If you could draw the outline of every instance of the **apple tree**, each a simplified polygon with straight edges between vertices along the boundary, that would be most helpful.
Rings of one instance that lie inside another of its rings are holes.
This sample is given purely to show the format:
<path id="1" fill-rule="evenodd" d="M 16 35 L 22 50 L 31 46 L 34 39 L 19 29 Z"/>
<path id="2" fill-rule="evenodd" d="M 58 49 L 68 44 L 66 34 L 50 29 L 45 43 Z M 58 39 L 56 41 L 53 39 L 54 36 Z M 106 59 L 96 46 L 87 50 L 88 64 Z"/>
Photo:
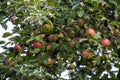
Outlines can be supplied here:
<path id="1" fill-rule="evenodd" d="M 12 32 L 5 32 L 2 37 L 4 38 L 8 38 L 9 42 L 1 40 L 0 43 L 4 51 L 0 53 L 0 79 L 5 80 L 9 77 L 9 80 L 66 80 L 61 75 L 64 71 L 68 70 L 68 75 L 70 80 L 109 80 L 120 80 L 120 22 L 120 0 L 0 0 L 0 24 L 5 30 L 12 25 L 5 25 L 8 21 L 12 22 L 13 26 Z M 118 69 L 115 70 L 114 71 L 113 67 Z"/>

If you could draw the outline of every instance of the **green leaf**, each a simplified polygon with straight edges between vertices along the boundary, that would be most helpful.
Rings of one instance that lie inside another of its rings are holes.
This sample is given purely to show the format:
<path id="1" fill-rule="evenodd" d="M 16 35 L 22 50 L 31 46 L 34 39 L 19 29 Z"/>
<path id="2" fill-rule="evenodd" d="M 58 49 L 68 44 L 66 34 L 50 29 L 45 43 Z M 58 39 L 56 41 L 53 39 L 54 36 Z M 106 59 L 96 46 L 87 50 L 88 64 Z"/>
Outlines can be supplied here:
<path id="1" fill-rule="evenodd" d="M 115 74 L 112 72 L 110 72 L 110 74 L 111 78 L 115 78 Z"/>
<path id="2" fill-rule="evenodd" d="M 82 10 L 83 11 L 79 11 L 78 14 L 79 17 L 83 17 L 84 15 L 84 11 Z"/>
<path id="3" fill-rule="evenodd" d="M 32 53 L 37 53 L 41 50 L 38 48 L 37 48 L 33 50 Z"/>
<path id="4" fill-rule="evenodd" d="M 43 38 L 42 37 L 41 38 L 39 34 L 36 38 L 37 41 L 43 42 Z"/>
<path id="5" fill-rule="evenodd" d="M 117 68 L 120 68 L 120 64 L 118 63 L 117 62 L 114 66 Z"/>
<path id="6" fill-rule="evenodd" d="M 35 38 L 34 36 L 32 37 L 25 42 L 28 43 L 32 42 Z"/>
<path id="7" fill-rule="evenodd" d="M 0 44 L 4 44 L 6 42 L 2 40 L 1 39 Z"/>
<path id="8" fill-rule="evenodd" d="M 99 65 L 101 61 L 100 60 L 100 56 L 97 56 L 95 59 L 95 60 L 97 64 L 98 65 Z"/>
<path id="9" fill-rule="evenodd" d="M 7 27 L 6 23 L 1 23 L 2 26 L 6 31 Z"/>
<path id="10" fill-rule="evenodd" d="M 4 38 L 8 37 L 12 35 L 13 34 L 9 32 L 5 32 L 2 37 Z"/>

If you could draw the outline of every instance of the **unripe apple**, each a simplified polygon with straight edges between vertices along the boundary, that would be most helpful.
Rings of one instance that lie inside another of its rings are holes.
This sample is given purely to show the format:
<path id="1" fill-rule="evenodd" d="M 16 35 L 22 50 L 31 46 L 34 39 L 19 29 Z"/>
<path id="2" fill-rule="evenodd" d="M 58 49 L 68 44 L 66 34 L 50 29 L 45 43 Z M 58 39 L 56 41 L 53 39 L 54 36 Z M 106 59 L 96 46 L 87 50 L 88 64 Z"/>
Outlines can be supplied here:
<path id="1" fill-rule="evenodd" d="M 119 33 L 119 29 L 115 29 L 114 32 L 114 34 L 118 34 Z"/>
<path id="2" fill-rule="evenodd" d="M 45 36 L 45 34 L 40 34 L 40 37 L 43 39 Z"/>
<path id="3" fill-rule="evenodd" d="M 74 40 L 73 40 L 69 42 L 70 47 L 74 47 L 76 43 Z"/>
<path id="4" fill-rule="evenodd" d="M 19 45 L 15 45 L 14 47 L 14 51 L 17 52 L 21 52 L 22 50 L 21 46 Z"/>
<path id="5" fill-rule="evenodd" d="M 81 26 L 85 23 L 84 22 L 82 19 L 77 19 L 78 25 Z"/>
<path id="6" fill-rule="evenodd" d="M 33 46 L 34 48 L 38 48 L 42 47 L 42 43 L 40 42 L 34 42 Z"/>
<path id="7" fill-rule="evenodd" d="M 52 49 L 50 43 L 48 46 L 47 44 L 46 50 L 48 50 L 48 51 Z"/>
<path id="8" fill-rule="evenodd" d="M 110 39 L 104 38 L 101 40 L 101 44 L 104 46 L 108 46 L 112 43 L 108 40 Z"/>
<path id="9" fill-rule="evenodd" d="M 90 36 L 94 36 L 96 34 L 94 29 L 92 28 L 87 28 L 86 31 L 86 35 Z"/>
<path id="10" fill-rule="evenodd" d="M 72 64 L 71 63 L 68 67 L 68 69 L 72 70 L 72 68 L 73 70 L 75 66 Z"/>
<path id="11" fill-rule="evenodd" d="M 100 4 L 102 7 L 106 5 L 106 2 L 102 1 Z"/>
<path id="12" fill-rule="evenodd" d="M 82 56 L 83 58 L 87 58 L 89 54 L 90 53 L 86 50 L 83 50 L 82 52 Z"/>
<path id="13" fill-rule="evenodd" d="M 48 58 L 48 64 L 52 65 L 54 62 L 55 61 L 51 58 Z"/>
<path id="14" fill-rule="evenodd" d="M 92 61 L 93 66 L 97 66 L 95 65 L 97 64 L 95 60 Z"/>
<path id="15" fill-rule="evenodd" d="M 27 57 L 28 55 L 29 57 L 32 53 L 32 51 L 28 50 L 26 52 Z"/>
<path id="16" fill-rule="evenodd" d="M 55 42 L 57 39 L 55 35 L 54 34 L 50 34 L 49 37 L 48 37 L 50 42 Z"/>
<path id="17" fill-rule="evenodd" d="M 46 33 L 51 33 L 53 31 L 53 27 L 52 26 L 48 24 L 44 24 L 43 27 L 43 31 Z"/>
<path id="18" fill-rule="evenodd" d="M 63 33 L 59 33 L 58 38 L 63 38 L 64 36 L 64 34 Z"/>

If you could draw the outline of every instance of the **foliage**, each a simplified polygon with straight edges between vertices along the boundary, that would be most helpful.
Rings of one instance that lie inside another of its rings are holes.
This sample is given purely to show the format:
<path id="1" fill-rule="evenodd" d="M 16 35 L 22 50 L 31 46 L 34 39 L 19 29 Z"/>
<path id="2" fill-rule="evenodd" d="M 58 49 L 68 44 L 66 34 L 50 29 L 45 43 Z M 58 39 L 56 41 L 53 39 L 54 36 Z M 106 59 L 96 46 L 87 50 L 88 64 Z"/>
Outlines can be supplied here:
<path id="1" fill-rule="evenodd" d="M 13 33 L 7 32 L 3 34 L 4 39 L 5 38 L 9 37 L 10 42 L 0 41 L 0 43 L 5 51 L 0 54 L 0 79 L 3 80 L 9 77 L 12 80 L 65 80 L 61 77 L 61 73 L 65 71 L 65 70 L 69 70 L 69 78 L 72 80 L 97 80 L 99 79 L 106 80 L 110 79 L 115 80 L 119 80 L 120 72 L 120 31 L 119 33 L 120 27 L 120 0 L 0 0 L 0 23 L 5 30 L 8 26 L 6 24 L 7 21 L 11 21 L 14 25 L 12 32 Z M 107 38 L 109 43 L 105 43 L 100 41 L 104 38 Z M 113 66 L 119 69 L 119 71 L 113 71 L 111 70 Z M 14 47 L 16 45 L 20 45 L 17 52 Z M 34 42 L 38 42 L 37 47 L 34 47 Z M 88 27 L 93 31 L 87 31 Z M 102 75 L 106 70 L 107 74 Z M 12 47 L 7 47 L 9 43 Z M 87 51 L 85 52 L 82 54 L 83 51 Z"/>

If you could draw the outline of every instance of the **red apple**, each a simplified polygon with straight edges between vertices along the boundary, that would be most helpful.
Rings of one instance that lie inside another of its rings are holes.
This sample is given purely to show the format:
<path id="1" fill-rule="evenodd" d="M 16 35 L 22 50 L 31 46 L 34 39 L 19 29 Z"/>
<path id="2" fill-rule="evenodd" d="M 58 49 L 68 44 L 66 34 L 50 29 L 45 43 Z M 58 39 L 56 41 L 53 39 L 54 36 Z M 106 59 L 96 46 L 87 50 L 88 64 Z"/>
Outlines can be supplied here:
<path id="1" fill-rule="evenodd" d="M 57 38 L 56 37 L 54 34 L 50 34 L 49 37 L 48 37 L 50 42 L 55 42 Z"/>
<path id="2" fill-rule="evenodd" d="M 95 34 L 95 30 L 92 28 L 87 28 L 86 30 L 86 34 L 89 36 L 94 36 Z"/>
<path id="3" fill-rule="evenodd" d="M 42 47 L 42 43 L 40 42 L 34 42 L 33 46 L 34 48 L 38 48 Z"/>
<path id="4" fill-rule="evenodd" d="M 83 58 L 87 58 L 89 54 L 90 53 L 86 50 L 83 50 L 82 52 L 82 56 Z"/>
<path id="5" fill-rule="evenodd" d="M 54 60 L 52 58 L 48 58 L 48 64 L 53 64 L 54 62 Z"/>
<path id="6" fill-rule="evenodd" d="M 104 46 L 109 46 L 111 43 L 109 39 L 105 38 L 104 37 L 101 41 L 101 44 Z"/>
<path id="7" fill-rule="evenodd" d="M 20 45 L 15 45 L 14 47 L 14 51 L 17 52 L 23 51 L 22 50 L 22 49 Z"/>

